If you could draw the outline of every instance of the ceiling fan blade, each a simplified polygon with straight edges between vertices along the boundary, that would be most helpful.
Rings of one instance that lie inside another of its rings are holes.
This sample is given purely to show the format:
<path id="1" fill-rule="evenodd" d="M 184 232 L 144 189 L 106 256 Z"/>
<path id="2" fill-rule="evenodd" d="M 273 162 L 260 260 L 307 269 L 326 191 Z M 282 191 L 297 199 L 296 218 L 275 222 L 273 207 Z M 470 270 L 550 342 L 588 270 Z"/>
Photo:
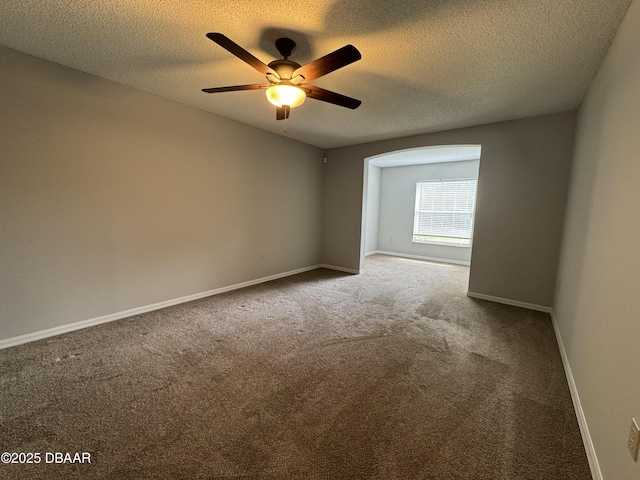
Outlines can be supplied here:
<path id="1" fill-rule="evenodd" d="M 297 75 L 301 75 L 307 81 L 311 81 L 361 59 L 361 53 L 352 45 L 347 45 L 329 54 L 298 68 L 292 75 L 292 79 Z"/>
<path id="2" fill-rule="evenodd" d="M 206 34 L 208 38 L 248 64 L 264 75 L 270 73 L 275 75 L 279 78 L 276 72 L 263 62 L 243 48 L 238 45 L 223 34 L 211 32 Z"/>
<path id="3" fill-rule="evenodd" d="M 279 120 L 283 120 L 287 118 L 289 118 L 290 111 L 290 107 L 286 105 L 285 105 L 281 107 L 276 107 L 276 119 Z"/>
<path id="4" fill-rule="evenodd" d="M 302 88 L 308 91 L 307 97 L 352 109 L 358 108 L 363 103 L 359 100 L 320 88 L 320 87 L 309 85 L 303 85 Z"/>
<path id="5" fill-rule="evenodd" d="M 234 91 L 251 90 L 263 89 L 268 87 L 267 85 L 255 84 L 250 84 L 246 85 L 240 85 L 234 86 L 218 87 L 202 89 L 203 92 L 210 93 L 214 93 Z"/>

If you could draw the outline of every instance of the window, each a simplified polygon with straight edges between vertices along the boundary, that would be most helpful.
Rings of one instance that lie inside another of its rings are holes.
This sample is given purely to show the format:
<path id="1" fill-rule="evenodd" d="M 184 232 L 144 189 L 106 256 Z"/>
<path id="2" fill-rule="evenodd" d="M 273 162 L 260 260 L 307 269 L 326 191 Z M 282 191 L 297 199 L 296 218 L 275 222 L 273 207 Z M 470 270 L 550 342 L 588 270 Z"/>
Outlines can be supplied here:
<path id="1" fill-rule="evenodd" d="M 424 181 L 417 182 L 416 193 L 413 242 L 468 247 L 471 243 L 471 238 L 477 183 L 477 179 L 452 179 L 448 180 Z"/>

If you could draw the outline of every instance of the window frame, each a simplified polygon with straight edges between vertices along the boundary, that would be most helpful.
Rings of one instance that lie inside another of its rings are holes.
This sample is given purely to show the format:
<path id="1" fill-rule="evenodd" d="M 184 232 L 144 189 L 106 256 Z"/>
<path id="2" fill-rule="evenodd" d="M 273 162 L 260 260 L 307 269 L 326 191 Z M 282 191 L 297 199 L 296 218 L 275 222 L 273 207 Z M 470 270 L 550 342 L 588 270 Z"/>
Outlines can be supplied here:
<path id="1" fill-rule="evenodd" d="M 440 179 L 418 180 L 416 183 L 416 187 L 414 211 L 414 219 L 412 237 L 412 243 L 427 244 L 443 246 L 450 246 L 462 248 L 470 248 L 472 243 L 475 215 L 475 211 L 477 191 L 477 178 L 471 177 L 465 177 L 463 178 L 452 178 Z M 472 182 L 471 208 L 463 210 L 420 210 L 421 190 L 421 184 L 430 183 L 436 183 L 445 184 L 449 182 L 460 182 L 463 181 Z M 420 226 L 419 221 L 419 217 L 421 213 L 470 215 L 469 222 L 468 236 L 445 235 L 441 232 L 434 233 L 419 233 Z M 417 239 L 418 236 L 429 237 L 429 240 Z"/>

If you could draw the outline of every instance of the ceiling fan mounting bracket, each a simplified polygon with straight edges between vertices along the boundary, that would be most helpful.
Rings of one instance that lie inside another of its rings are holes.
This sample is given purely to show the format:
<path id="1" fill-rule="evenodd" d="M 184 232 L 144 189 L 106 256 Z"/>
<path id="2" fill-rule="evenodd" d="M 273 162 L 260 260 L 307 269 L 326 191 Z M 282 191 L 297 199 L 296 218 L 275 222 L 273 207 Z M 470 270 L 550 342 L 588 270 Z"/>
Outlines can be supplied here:
<path id="1" fill-rule="evenodd" d="M 277 49 L 284 58 L 286 60 L 292 54 L 296 47 L 296 42 L 289 38 L 284 37 L 276 40 L 275 45 Z"/>

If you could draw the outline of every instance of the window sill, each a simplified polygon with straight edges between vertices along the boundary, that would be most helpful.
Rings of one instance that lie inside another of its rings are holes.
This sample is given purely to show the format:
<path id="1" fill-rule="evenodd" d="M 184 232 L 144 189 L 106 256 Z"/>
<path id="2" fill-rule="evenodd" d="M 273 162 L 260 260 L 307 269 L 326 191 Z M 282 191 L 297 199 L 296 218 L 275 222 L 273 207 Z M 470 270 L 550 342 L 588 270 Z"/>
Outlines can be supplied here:
<path id="1" fill-rule="evenodd" d="M 472 245 L 467 245 L 451 243 L 424 241 L 420 241 L 412 240 L 412 243 L 419 244 L 423 244 L 439 246 L 453 247 L 462 248 L 470 248 L 471 246 Z"/>

